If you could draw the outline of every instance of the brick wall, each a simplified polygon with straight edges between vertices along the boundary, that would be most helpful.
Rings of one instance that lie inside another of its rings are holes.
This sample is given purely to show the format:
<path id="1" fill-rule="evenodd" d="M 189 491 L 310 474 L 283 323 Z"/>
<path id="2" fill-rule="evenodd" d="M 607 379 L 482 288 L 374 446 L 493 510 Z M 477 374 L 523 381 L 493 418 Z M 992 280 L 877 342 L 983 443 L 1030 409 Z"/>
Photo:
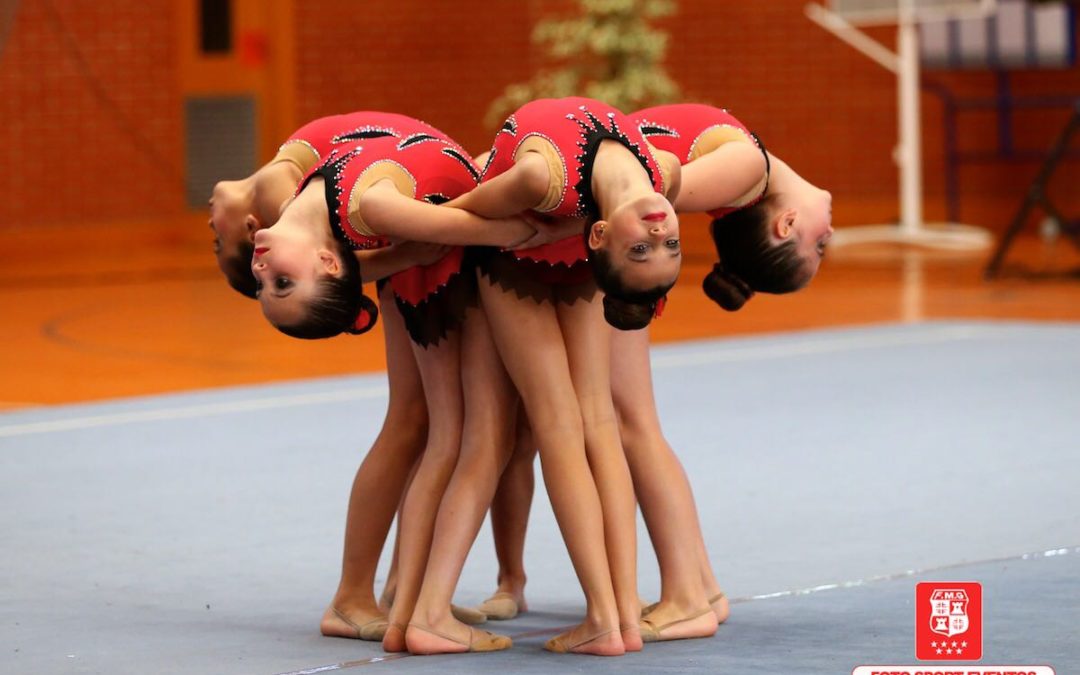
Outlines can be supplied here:
<path id="1" fill-rule="evenodd" d="M 838 224 L 891 221 L 897 217 L 898 172 L 891 158 L 897 137 L 896 77 L 803 17 L 804 0 L 681 0 L 679 14 L 664 22 L 671 36 L 667 68 L 682 85 L 687 98 L 727 106 L 751 125 L 771 149 L 811 180 L 833 191 Z M 492 133 L 480 122 L 488 105 L 505 84 L 526 79 L 541 57 L 528 43 L 529 26 L 546 10 L 575 4 L 560 0 L 508 2 L 465 0 L 449 4 L 377 0 L 367 1 L 362 15 L 349 0 L 320 3 L 320 14 L 298 7 L 298 119 L 354 108 L 384 108 L 408 112 L 444 129 L 474 151 L 488 142 Z M 961 171 L 962 217 L 995 228 L 1004 227 L 1038 167 L 1034 162 L 965 166 Z M 923 146 L 927 218 L 944 219 L 944 191 L 941 106 L 936 97 L 923 96 Z M 1072 93 L 1080 97 L 1080 68 L 1063 71 L 1018 71 L 1012 76 L 1016 94 Z M 1068 110 L 1026 112 L 1017 117 L 1016 135 L 1018 146 L 1048 148 L 1067 118 Z M 977 113 L 961 117 L 959 138 L 961 150 L 994 149 L 996 119 Z M 964 96 L 993 96 L 995 79 L 987 72 L 927 73 Z M 1054 180 L 1054 192 L 1068 213 L 1080 213 L 1080 191 L 1069 189 L 1080 177 L 1080 166 L 1074 161 Z M 871 35 L 892 47 L 895 29 L 883 28 Z"/>
<path id="2" fill-rule="evenodd" d="M 495 131 L 481 123 L 488 106 L 506 84 L 527 79 L 534 63 L 528 36 L 542 2 L 460 0 L 450 3 L 390 0 L 368 0 L 361 5 L 349 0 L 323 0 L 316 13 L 309 5 L 297 4 L 297 119 L 309 119 L 323 115 L 357 109 L 389 110 L 413 115 L 445 131 L 475 154 L 488 147 Z"/>
<path id="3" fill-rule="evenodd" d="M 0 60 L 0 143 L 19 168 L 0 171 L 0 225 L 68 220 L 144 218 L 183 211 L 182 100 L 178 85 L 174 1 L 46 0 L 21 2 Z M 896 139 L 895 78 L 803 17 L 803 0 L 682 0 L 679 15 L 664 22 L 672 37 L 668 66 L 689 98 L 724 105 L 746 120 L 771 148 L 811 180 L 833 191 L 839 224 L 888 220 L 896 217 L 897 171 L 890 158 Z M 485 110 L 506 84 L 527 79 L 540 57 L 528 41 L 532 23 L 545 11 L 574 4 L 568 0 L 458 0 L 452 4 L 417 0 L 324 0 L 292 3 L 296 58 L 294 108 L 282 113 L 300 123 L 316 116 L 356 109 L 385 109 L 414 115 L 444 129 L 474 152 L 485 148 L 494 133 L 482 123 Z M 1030 162 L 966 167 L 961 173 L 964 218 L 982 224 L 1002 228 L 1038 167 Z M 928 217 L 943 217 L 940 104 L 928 95 L 923 102 L 924 144 Z M 1080 68 L 1014 73 L 1017 94 L 1080 93 Z M 1048 147 L 1069 113 L 1063 110 L 1025 113 L 1018 117 L 1017 141 L 1029 147 Z M 996 138 L 996 120 L 980 113 L 961 119 L 961 149 L 991 149 Z M 928 74 L 967 95 L 993 95 L 994 79 L 987 72 Z M 1079 163 L 1071 162 L 1052 185 L 1067 213 L 1080 214 Z M 891 46 L 894 32 L 886 29 L 874 34 Z"/>
<path id="4" fill-rule="evenodd" d="M 688 97 L 726 106 L 757 132 L 769 149 L 782 158 L 811 181 L 830 188 L 838 205 L 848 196 L 857 196 L 871 206 L 894 193 L 897 179 L 890 157 L 895 140 L 894 80 L 890 74 L 809 22 L 802 14 L 802 0 L 770 0 L 766 2 L 684 2 L 679 18 L 671 22 L 670 68 Z"/>
<path id="5" fill-rule="evenodd" d="M 20 3 L 0 58 L 0 142 L 5 160 L 0 176 L 0 225 L 70 221 L 139 218 L 183 211 L 181 109 L 175 69 L 172 3 L 168 0 L 148 0 L 138 3 L 121 0 L 46 0 Z"/>

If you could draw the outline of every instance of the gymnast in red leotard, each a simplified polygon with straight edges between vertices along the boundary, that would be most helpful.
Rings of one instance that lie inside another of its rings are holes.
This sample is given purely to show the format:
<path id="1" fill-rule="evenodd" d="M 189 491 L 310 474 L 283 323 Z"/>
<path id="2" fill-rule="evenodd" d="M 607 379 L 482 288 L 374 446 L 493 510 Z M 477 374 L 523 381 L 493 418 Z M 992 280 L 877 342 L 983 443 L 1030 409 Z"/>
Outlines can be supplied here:
<path id="1" fill-rule="evenodd" d="M 454 252 L 444 246 L 403 241 L 388 247 L 358 251 L 365 281 L 379 280 L 379 294 L 384 313 L 389 399 L 384 425 L 356 473 L 349 502 L 341 577 L 337 590 L 321 621 L 321 632 L 326 635 L 382 641 L 387 624 L 384 610 L 375 601 L 373 589 L 376 566 L 395 511 L 414 463 L 421 455 L 427 439 L 428 417 L 421 380 L 402 313 L 409 316 L 414 335 L 425 341 L 439 334 L 438 325 L 423 320 L 427 282 L 450 281 L 452 286 L 461 287 L 454 279 Z M 322 118 L 301 127 L 280 148 L 276 158 L 246 180 L 218 182 L 211 200 L 211 228 L 215 233 L 215 254 L 232 287 L 255 296 L 255 280 L 251 268 L 251 255 L 236 252 L 245 245 L 251 250 L 255 231 L 276 223 L 283 202 L 294 193 L 302 177 L 337 148 L 351 148 L 373 139 L 421 140 L 427 136 L 450 140 L 434 127 L 403 115 L 380 112 L 359 112 Z M 447 302 L 454 301 L 459 305 L 450 315 L 460 317 L 461 303 L 467 295 L 458 290 L 438 296 L 430 316 L 439 317 L 448 309 Z M 484 613 L 454 605 L 455 616 L 472 624 L 483 621 Z M 396 586 L 397 548 L 383 598 L 392 598 Z M 240 263 L 240 272 L 230 274 L 234 263 Z M 409 274 L 396 274 L 411 267 L 418 268 Z"/>
<path id="2" fill-rule="evenodd" d="M 404 115 L 374 111 L 359 111 L 320 118 L 301 126 L 280 147 L 274 158 L 250 176 L 239 180 L 224 180 L 216 183 L 209 201 L 210 213 L 209 225 L 215 236 L 214 249 L 219 268 L 234 289 L 249 297 L 255 298 L 255 282 L 250 269 L 255 231 L 273 225 L 278 219 L 283 202 L 293 195 L 298 183 L 313 167 L 326 158 L 335 147 L 348 146 L 374 138 L 391 137 L 402 138 L 407 134 L 420 132 L 443 135 L 432 126 Z M 372 265 L 387 253 L 369 255 Z"/>
<path id="3" fill-rule="evenodd" d="M 474 187 L 478 174 L 469 155 L 455 143 L 442 136 L 420 131 L 402 138 L 388 137 L 368 140 L 354 146 L 337 148 L 302 181 L 294 197 L 286 204 L 276 225 L 256 232 L 252 268 L 260 287 L 259 299 L 268 320 L 288 335 L 309 339 L 329 337 L 344 332 L 363 332 L 373 324 L 373 304 L 360 293 L 360 268 L 353 251 L 383 248 L 398 240 L 419 241 L 456 246 L 473 244 L 509 247 L 531 238 L 536 231 L 520 219 L 508 218 L 493 222 L 462 210 L 436 206 Z M 390 282 L 398 299 L 408 307 L 446 301 L 442 294 L 454 291 L 452 280 L 459 272 L 464 253 L 456 247 L 435 265 L 409 271 Z M 409 331 L 422 345 L 453 326 L 429 326 L 422 329 L 417 322 L 431 319 L 415 316 Z M 442 320 L 454 321 L 453 317 L 431 312 Z"/>
<path id="4" fill-rule="evenodd" d="M 757 137 L 726 110 L 694 103 L 654 107 L 631 115 L 651 144 L 675 154 L 683 164 L 681 189 L 674 203 L 677 211 L 706 211 L 715 218 L 711 230 L 721 259 L 705 281 L 706 294 L 727 309 L 738 309 L 754 291 L 785 292 L 804 286 L 816 271 L 831 232 L 830 195 L 806 182 L 778 159 L 767 154 Z M 729 614 L 728 601 L 717 583 L 704 543 L 689 482 L 679 460 L 663 435 L 656 409 L 649 360 L 649 330 L 613 332 L 611 350 L 618 367 L 612 367 L 612 389 L 624 447 L 638 497 L 661 568 L 661 600 L 644 609 L 641 631 L 646 641 L 709 636 Z"/>
<path id="5" fill-rule="evenodd" d="M 726 110 L 701 104 L 678 104 L 652 107 L 630 115 L 650 143 L 677 156 L 683 166 L 681 191 L 673 204 L 679 212 L 708 212 L 713 218 L 711 232 L 720 260 L 704 282 L 707 295 L 727 310 L 739 309 L 752 292 L 787 293 L 802 288 L 815 276 L 832 233 L 830 193 L 811 184 L 780 159 L 766 152 L 758 138 Z"/>
<path id="6" fill-rule="evenodd" d="M 542 240 L 528 224 L 517 218 L 486 220 L 462 210 L 437 205 L 473 187 L 478 174 L 468 155 L 449 139 L 422 132 L 401 138 L 371 139 L 354 148 L 338 148 L 304 180 L 275 226 L 256 233 L 252 269 L 260 285 L 259 299 L 269 321 L 292 336 L 308 338 L 327 337 L 343 332 L 364 332 L 375 322 L 375 305 L 361 294 L 359 265 L 352 251 L 389 245 L 392 237 L 453 245 L 471 243 L 508 247 L 525 239 Z M 434 265 L 412 268 L 391 277 L 385 284 L 412 340 L 412 350 L 420 373 L 428 415 L 427 443 L 401 510 L 398 580 L 384 645 L 390 652 L 405 649 L 404 623 L 411 613 L 427 556 L 435 514 L 460 447 L 463 419 L 461 353 L 487 353 L 486 361 L 497 360 L 494 350 L 470 349 L 472 343 L 485 337 L 486 327 L 470 307 L 470 291 L 476 278 L 462 271 L 462 249 L 454 248 Z M 507 640 L 481 632 L 473 635 L 472 649 L 480 650 L 509 647 Z"/>
<path id="7" fill-rule="evenodd" d="M 497 350 L 523 403 L 541 457 L 546 486 L 587 602 L 583 623 L 544 644 L 551 651 L 614 655 L 642 648 L 639 634 L 633 488 L 620 445 L 610 389 L 609 325 L 614 297 L 601 298 L 585 239 L 580 234 L 543 246 L 514 251 L 478 251 L 480 296 Z M 650 319 L 654 304 L 673 282 L 679 268 L 677 221 L 663 193 L 678 177 L 678 161 L 670 156 L 662 167 L 629 120 L 609 106 L 587 99 L 560 99 L 529 102 L 510 117 L 497 136 L 480 187 L 450 203 L 491 219 L 529 212 L 534 222 L 553 217 L 580 233 L 590 224 L 588 248 L 608 248 L 614 263 L 646 295 Z M 449 616 L 449 599 L 509 453 L 509 445 L 465 444 L 442 503 L 422 590 L 406 634 L 409 651 L 428 653 L 474 651 L 470 631 Z M 489 403 L 495 417 L 512 418 L 516 402 L 507 395 Z"/>
<path id="8" fill-rule="evenodd" d="M 490 265 L 489 273 L 496 279 L 509 272 L 505 257 L 511 255 L 535 274 L 562 275 L 579 282 L 587 263 L 605 296 L 605 316 L 617 327 L 643 326 L 678 276 L 681 260 L 677 217 L 665 196 L 674 197 L 679 188 L 679 160 L 669 153 L 657 151 L 643 138 L 635 123 L 610 106 L 583 98 L 541 99 L 527 104 L 510 116 L 497 135 L 486 167 L 484 189 L 469 195 L 468 205 L 479 213 L 529 210 L 540 217 L 577 218 L 583 222 L 584 237 L 559 241 L 537 249 L 515 251 Z M 488 201 L 511 198 L 491 211 Z M 508 191 L 504 185 L 525 185 Z"/>

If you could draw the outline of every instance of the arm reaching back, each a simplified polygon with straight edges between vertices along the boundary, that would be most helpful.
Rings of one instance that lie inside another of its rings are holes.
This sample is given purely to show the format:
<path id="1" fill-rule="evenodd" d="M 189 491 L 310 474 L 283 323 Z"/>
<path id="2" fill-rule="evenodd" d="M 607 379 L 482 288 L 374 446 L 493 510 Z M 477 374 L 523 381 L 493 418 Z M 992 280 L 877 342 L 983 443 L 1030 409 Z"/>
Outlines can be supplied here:
<path id="1" fill-rule="evenodd" d="M 706 212 L 730 206 L 737 206 L 753 192 L 760 192 L 766 179 L 766 162 L 762 151 L 753 143 L 731 142 L 722 145 L 682 167 L 681 187 L 677 196 L 672 202 L 678 212 Z"/>
<path id="2" fill-rule="evenodd" d="M 439 260 L 450 251 L 451 247 L 445 245 L 414 242 L 403 242 L 378 249 L 358 250 L 353 252 L 359 262 L 362 275 L 362 281 L 366 283 L 382 279 L 414 266 L 431 264 Z"/>
<path id="3" fill-rule="evenodd" d="M 469 192 L 452 200 L 444 205 L 465 210 L 487 218 L 502 218 L 519 214 L 538 206 L 546 196 L 550 179 L 550 171 L 545 159 L 536 152 L 525 152 L 521 157 L 509 170 L 482 183 Z"/>
<path id="4" fill-rule="evenodd" d="M 363 223 L 377 234 L 404 240 L 450 245 L 486 245 L 506 248 L 514 246 L 532 236 L 535 230 L 520 218 L 504 217 L 486 218 L 462 209 L 426 203 L 401 194 L 390 180 L 380 180 L 365 191 L 357 200 L 356 211 Z M 515 215 L 516 211 L 505 216 Z"/>

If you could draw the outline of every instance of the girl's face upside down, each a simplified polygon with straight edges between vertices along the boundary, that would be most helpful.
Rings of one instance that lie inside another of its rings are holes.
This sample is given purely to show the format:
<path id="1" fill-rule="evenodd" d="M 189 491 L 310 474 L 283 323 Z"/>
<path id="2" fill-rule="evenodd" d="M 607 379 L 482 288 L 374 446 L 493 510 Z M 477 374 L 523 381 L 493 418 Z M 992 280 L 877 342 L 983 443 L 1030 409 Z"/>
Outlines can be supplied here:
<path id="1" fill-rule="evenodd" d="M 678 220 L 673 208 L 666 198 L 655 193 L 622 205 L 614 210 L 606 221 L 597 221 L 590 227 L 588 245 L 591 250 L 604 250 L 614 271 L 627 289 L 643 291 L 672 284 L 678 276 L 681 266 L 681 251 Z"/>

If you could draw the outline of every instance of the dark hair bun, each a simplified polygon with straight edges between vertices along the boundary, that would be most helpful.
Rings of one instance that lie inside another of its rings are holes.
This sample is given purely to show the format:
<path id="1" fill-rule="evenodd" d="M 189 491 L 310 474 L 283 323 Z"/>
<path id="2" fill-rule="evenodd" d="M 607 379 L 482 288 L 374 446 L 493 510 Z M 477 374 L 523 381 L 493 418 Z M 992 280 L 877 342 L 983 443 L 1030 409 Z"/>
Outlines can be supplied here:
<path id="1" fill-rule="evenodd" d="M 605 320 L 612 326 L 620 330 L 636 330 L 644 328 L 649 325 L 655 313 L 657 303 L 633 303 L 618 299 L 607 294 L 603 299 Z"/>
<path id="2" fill-rule="evenodd" d="M 737 311 L 753 296 L 754 292 L 742 279 L 726 270 L 721 263 L 716 263 L 711 271 L 703 281 L 703 289 L 707 296 L 727 311 Z"/>

